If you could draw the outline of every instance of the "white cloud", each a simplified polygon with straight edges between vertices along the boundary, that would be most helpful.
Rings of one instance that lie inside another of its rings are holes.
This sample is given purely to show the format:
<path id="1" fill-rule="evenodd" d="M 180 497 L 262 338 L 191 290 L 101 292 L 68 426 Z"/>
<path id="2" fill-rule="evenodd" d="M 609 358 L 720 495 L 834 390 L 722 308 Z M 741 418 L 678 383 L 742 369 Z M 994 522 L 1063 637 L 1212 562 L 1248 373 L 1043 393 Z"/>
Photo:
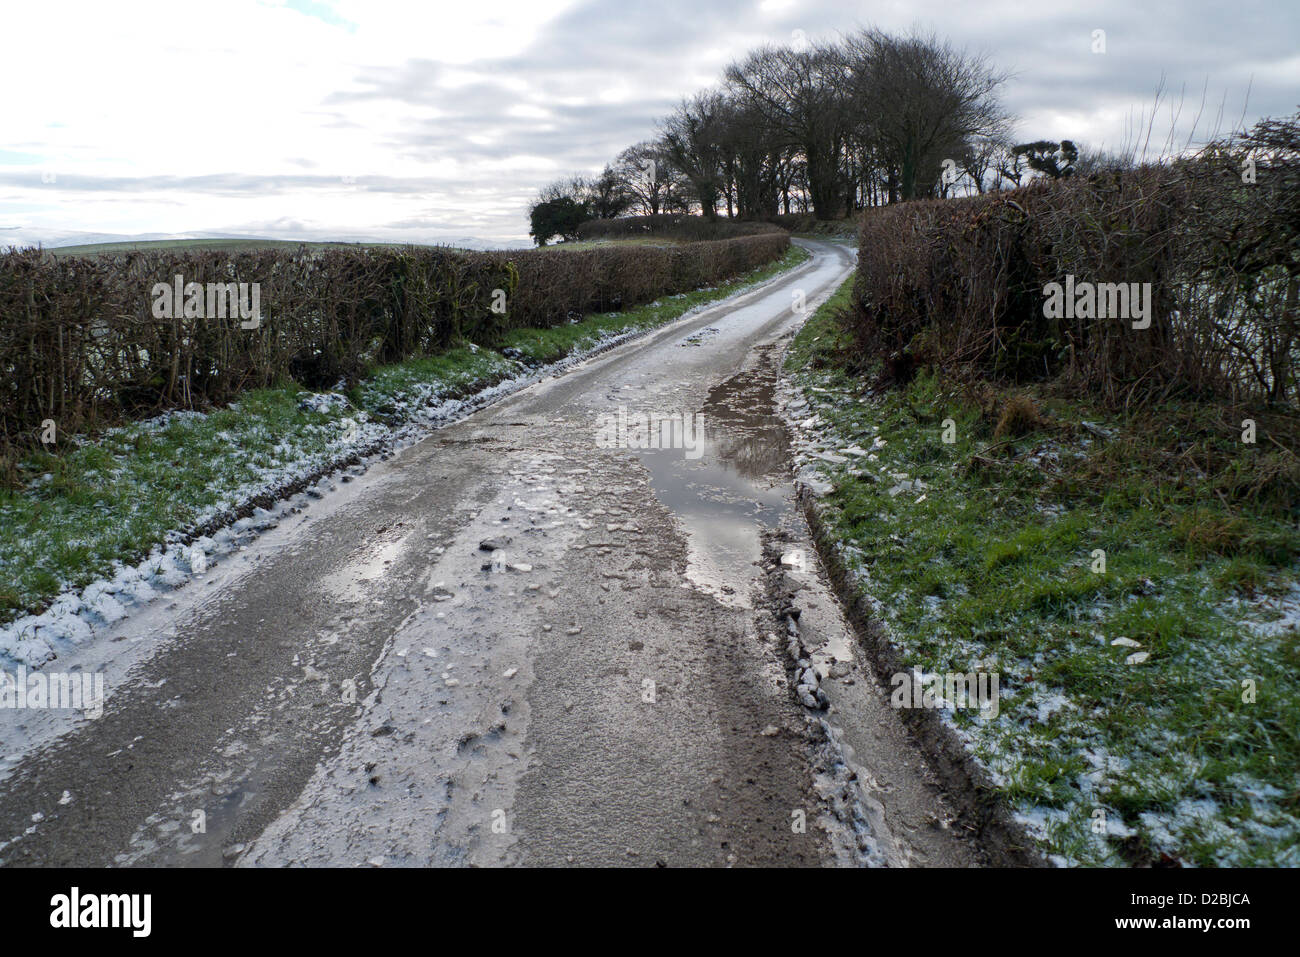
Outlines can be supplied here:
<path id="1" fill-rule="evenodd" d="M 1032 6 L 1006 0 L 977 5 L 931 0 L 867 8 L 830 0 L 665 0 L 653 5 L 614 0 L 537 0 L 413 3 L 408 0 L 223 0 L 218 6 L 161 0 L 6 3 L 0 57 L 8 90 L 0 136 L 0 226 L 127 233 L 232 230 L 295 221 L 340 234 L 379 233 L 409 222 L 411 239 L 478 232 L 487 237 L 523 237 L 527 196 L 548 178 L 577 169 L 597 169 L 624 145 L 651 134 L 654 120 L 683 95 L 716 80 L 723 65 L 760 42 L 787 42 L 795 29 L 813 39 L 861 26 L 870 15 L 884 28 L 931 27 L 962 45 L 985 48 L 1018 75 L 1008 88 L 1008 102 L 1021 116 L 1023 133 L 1119 144 L 1132 111 L 1147 106 L 1163 72 L 1174 95 L 1187 83 L 1190 115 L 1208 77 L 1212 106 L 1227 89 L 1229 121 L 1236 121 L 1247 82 L 1254 85 L 1248 117 L 1294 110 L 1300 67 L 1293 45 L 1300 16 L 1291 2 L 1144 4 L 1107 0 L 1078 13 L 1061 4 Z M 1107 29 L 1108 51 L 1103 57 L 1086 52 L 1092 28 Z"/>

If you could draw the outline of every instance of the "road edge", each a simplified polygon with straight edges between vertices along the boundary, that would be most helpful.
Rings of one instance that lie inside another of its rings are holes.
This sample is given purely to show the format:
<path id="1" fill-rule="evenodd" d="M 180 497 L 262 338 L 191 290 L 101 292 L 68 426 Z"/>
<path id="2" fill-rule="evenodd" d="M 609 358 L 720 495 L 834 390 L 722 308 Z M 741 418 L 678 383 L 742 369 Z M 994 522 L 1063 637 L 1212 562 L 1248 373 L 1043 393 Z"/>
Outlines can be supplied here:
<path id="1" fill-rule="evenodd" d="M 900 709 L 905 728 L 938 781 L 950 806 L 957 812 L 959 824 L 973 829 L 978 846 L 993 867 L 1039 868 L 1051 866 L 1023 827 L 1015 819 L 1009 804 L 988 773 L 964 745 L 959 735 L 943 723 L 938 710 L 919 708 Z M 891 676 L 908 670 L 898 649 L 879 620 L 872 613 L 869 601 L 857 588 L 818 507 L 817 498 L 798 478 L 792 465 L 795 502 L 803 516 L 819 558 L 857 644 L 864 653 L 879 687 L 889 694 Z M 778 367 L 779 381 L 789 395 L 804 396 L 804 390 L 785 369 L 784 360 L 802 322 L 781 345 Z M 797 434 L 796 424 L 782 405 L 777 409 L 788 431 Z"/>

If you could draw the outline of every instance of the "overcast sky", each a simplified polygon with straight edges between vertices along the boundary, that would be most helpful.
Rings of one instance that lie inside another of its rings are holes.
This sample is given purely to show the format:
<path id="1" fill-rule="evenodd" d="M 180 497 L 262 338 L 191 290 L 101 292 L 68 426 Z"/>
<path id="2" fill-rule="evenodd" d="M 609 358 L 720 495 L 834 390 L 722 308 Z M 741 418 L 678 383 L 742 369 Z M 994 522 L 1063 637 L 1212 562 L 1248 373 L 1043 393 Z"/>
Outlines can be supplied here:
<path id="1" fill-rule="evenodd" d="M 1016 74 L 1004 91 L 1023 138 L 1070 138 L 1096 145 L 1119 146 L 1133 117 L 1149 107 L 1163 75 L 1174 106 L 1182 93 L 1184 127 L 1207 97 L 1202 129 L 1212 126 L 1226 95 L 1223 125 L 1294 112 L 1300 102 L 1300 4 L 1294 0 L 1216 2 L 960 0 L 855 3 L 844 0 L 363 0 L 84 0 L 0 0 L 0 68 L 5 86 L 0 122 L 0 246 L 16 236 L 54 241 L 69 233 L 247 233 L 284 238 L 376 238 L 416 241 L 525 239 L 528 201 L 537 188 L 560 174 L 597 170 L 623 147 L 652 134 L 655 121 L 683 96 L 716 82 L 726 64 L 757 45 L 820 38 L 868 25 L 901 31 L 920 26 L 987 54 Z M 1105 30 L 1106 53 L 1092 53 L 1094 30 Z M 1155 124 L 1162 134 L 1171 125 L 1167 108 Z"/>

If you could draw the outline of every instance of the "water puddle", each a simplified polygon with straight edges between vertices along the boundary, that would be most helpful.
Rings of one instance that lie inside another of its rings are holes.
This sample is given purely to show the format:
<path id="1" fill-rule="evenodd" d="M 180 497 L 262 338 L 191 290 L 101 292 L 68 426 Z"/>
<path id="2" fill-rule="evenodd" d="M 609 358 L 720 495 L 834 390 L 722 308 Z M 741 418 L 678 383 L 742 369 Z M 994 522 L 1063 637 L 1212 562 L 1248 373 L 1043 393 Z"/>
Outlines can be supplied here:
<path id="1" fill-rule="evenodd" d="M 760 531 L 765 527 L 776 527 L 788 506 L 786 472 L 788 437 L 774 407 L 774 377 L 770 372 L 759 369 L 739 374 L 713 388 L 702 408 L 702 443 L 688 456 L 683 449 L 638 450 L 639 457 L 651 474 L 651 485 L 658 499 L 678 517 L 688 534 L 688 580 L 730 607 L 750 607 L 750 582 L 756 575 L 755 563 L 761 556 Z"/>
<path id="2" fill-rule="evenodd" d="M 332 573 L 321 581 L 325 592 L 339 602 L 364 602 L 371 599 L 371 591 L 367 585 L 383 577 L 402 555 L 407 545 L 404 537 L 374 545 L 342 569 Z"/>

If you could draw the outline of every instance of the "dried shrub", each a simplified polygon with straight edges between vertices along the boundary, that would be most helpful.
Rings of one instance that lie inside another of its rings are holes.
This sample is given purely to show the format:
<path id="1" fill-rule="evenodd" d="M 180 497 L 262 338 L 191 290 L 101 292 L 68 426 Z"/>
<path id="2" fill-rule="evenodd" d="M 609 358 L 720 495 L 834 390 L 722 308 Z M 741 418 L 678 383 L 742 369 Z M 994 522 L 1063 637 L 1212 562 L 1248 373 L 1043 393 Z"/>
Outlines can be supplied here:
<path id="1" fill-rule="evenodd" d="M 710 219 L 700 216 L 681 214 L 661 214 L 650 216 L 634 216 L 588 221 L 578 226 L 577 235 L 580 240 L 650 237 L 695 241 L 725 239 L 767 234 L 779 232 L 781 227 L 767 222 L 739 222 L 728 219 Z"/>
<path id="2" fill-rule="evenodd" d="M 1243 546 L 1248 528 L 1246 521 L 1239 517 L 1226 515 L 1206 509 L 1194 509 L 1180 516 L 1174 527 L 1174 535 L 1198 556 L 1213 555 L 1230 556 L 1239 553 Z"/>
<path id="3" fill-rule="evenodd" d="M 1057 380 L 1116 409 L 1134 401 L 1175 397 L 1279 403 L 1296 399 L 1297 350 L 1300 346 L 1300 122 L 1300 118 L 1263 122 L 1246 136 L 1215 145 L 1194 158 L 1120 172 L 1111 171 L 965 199 L 909 202 L 870 211 L 863 217 L 853 327 L 860 351 L 898 367 L 910 356 L 954 374 L 973 373 L 1008 382 Z M 1064 283 L 1068 275 L 1080 282 L 1151 285 L 1150 328 L 1138 329 L 1124 318 L 1047 318 L 1044 307 L 1048 283 Z M 1252 163 L 1253 182 L 1242 181 L 1247 162 Z"/>
<path id="4" fill-rule="evenodd" d="M 791 213 L 768 216 L 765 221 L 793 233 L 816 234 L 830 236 L 850 236 L 856 234 L 859 224 L 857 216 L 841 219 L 822 220 L 810 213 Z"/>
<path id="5" fill-rule="evenodd" d="M 1042 428 L 1047 424 L 1033 399 L 1028 396 L 1017 394 L 1009 397 L 1003 405 L 993 435 L 994 440 L 1006 438 L 1018 438 L 1029 434 Z"/>
<path id="6" fill-rule="evenodd" d="M 622 309 L 722 281 L 777 259 L 789 246 L 788 234 L 772 233 L 670 247 L 621 246 L 570 252 L 465 253 L 441 248 L 272 249 L 235 253 L 210 249 L 149 250 L 102 256 L 54 258 L 33 248 L 0 254 L 0 447 L 35 444 L 42 420 L 53 419 L 64 434 L 175 408 L 196 409 L 227 402 L 245 390 L 291 379 L 316 389 L 356 380 L 370 365 L 436 353 L 461 340 L 493 346 L 508 328 L 555 326 L 583 313 Z M 239 318 L 154 318 L 152 286 L 178 275 L 186 282 L 259 283 L 262 319 L 258 329 L 241 329 Z M 506 312 L 492 310 L 496 289 L 505 293 Z"/>

